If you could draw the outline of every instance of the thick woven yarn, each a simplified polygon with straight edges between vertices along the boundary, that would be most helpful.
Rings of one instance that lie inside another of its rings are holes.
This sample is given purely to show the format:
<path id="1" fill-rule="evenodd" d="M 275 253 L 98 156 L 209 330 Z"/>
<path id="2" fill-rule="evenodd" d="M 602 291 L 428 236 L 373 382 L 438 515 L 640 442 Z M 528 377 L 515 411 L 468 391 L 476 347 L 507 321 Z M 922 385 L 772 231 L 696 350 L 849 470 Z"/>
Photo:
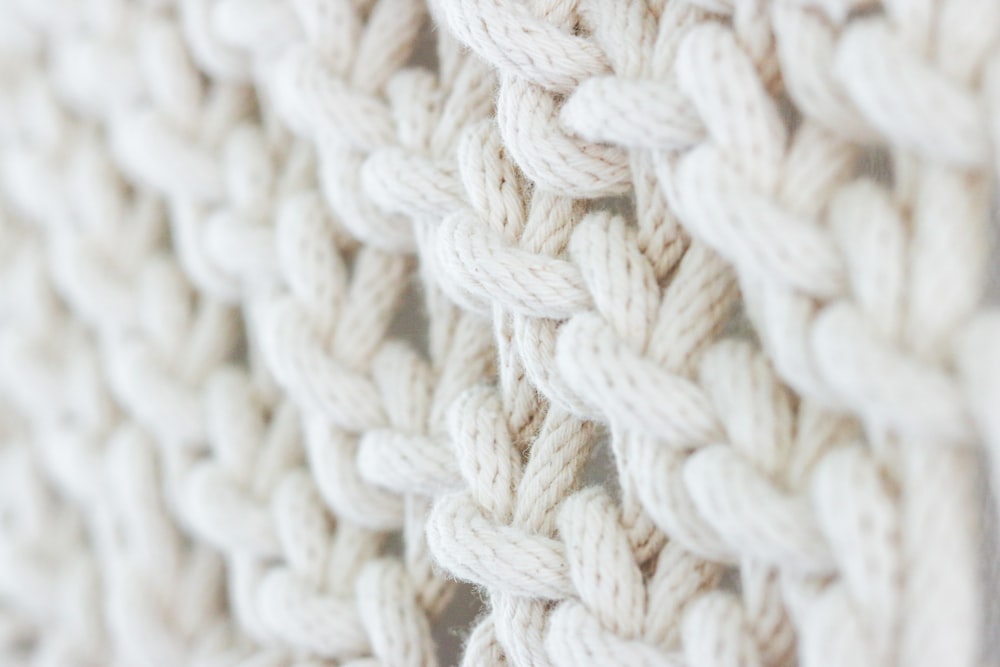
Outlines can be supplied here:
<path id="1" fill-rule="evenodd" d="M 997 658 L 995 488 L 1000 488 L 1000 300 L 991 284 L 1000 156 L 1000 1 L 966 0 L 0 0 L 0 663 L 13 666 L 470 667 L 976 667 Z"/>

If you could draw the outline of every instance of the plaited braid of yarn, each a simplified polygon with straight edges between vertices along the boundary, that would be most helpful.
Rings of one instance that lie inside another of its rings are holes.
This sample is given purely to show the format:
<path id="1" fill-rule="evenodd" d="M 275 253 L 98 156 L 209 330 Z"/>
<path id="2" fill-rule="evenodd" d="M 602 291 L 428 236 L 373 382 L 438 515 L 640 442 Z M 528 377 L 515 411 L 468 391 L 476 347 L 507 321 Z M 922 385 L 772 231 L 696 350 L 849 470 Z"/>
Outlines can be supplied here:
<path id="1" fill-rule="evenodd" d="M 576 482 L 593 437 L 593 428 L 553 407 L 547 411 L 530 389 L 511 349 L 500 347 L 500 391 L 484 388 L 469 391 L 451 407 L 450 430 L 456 448 L 455 455 L 469 490 L 443 496 L 436 502 L 428 524 L 428 541 L 436 559 L 449 570 L 490 590 L 491 613 L 473 632 L 465 664 L 478 664 L 503 650 L 509 664 L 549 664 L 544 642 L 547 600 L 561 599 L 571 591 L 562 544 L 553 538 L 557 505 Z M 522 463 L 522 451 L 528 450 L 527 462 Z"/>
<path id="2" fill-rule="evenodd" d="M 782 136 L 764 130 L 737 133 L 726 126 L 708 93 L 712 61 L 725 70 L 725 33 L 705 31 L 689 36 L 680 56 L 693 58 L 685 72 L 703 65 L 701 78 L 686 85 L 716 141 L 685 157 L 670 176 L 682 221 L 731 260 L 740 272 L 752 314 L 778 368 L 798 390 L 836 408 L 849 408 L 860 417 L 885 473 L 901 485 L 898 536 L 901 551 L 894 566 L 905 568 L 907 578 L 901 591 L 884 590 L 883 606 L 901 609 L 896 658 L 907 664 L 928 664 L 951 659 L 971 660 L 975 650 L 974 540 L 971 451 L 951 447 L 968 442 L 970 431 L 956 384 L 940 367 L 950 353 L 945 342 L 974 305 L 982 279 L 986 200 L 985 176 L 951 171 L 906 154 L 919 147 L 896 135 L 896 204 L 865 181 L 842 184 L 844 176 L 836 175 L 796 193 L 779 173 L 803 173 L 797 161 L 828 154 L 827 170 L 850 159 L 850 146 L 808 119 L 797 129 L 787 156 L 781 156 Z M 884 18 L 854 23 L 841 38 L 834 64 L 862 115 L 868 112 L 864 82 L 881 71 L 860 63 L 885 62 L 895 42 L 889 33 L 875 46 Z M 755 238 L 761 239 L 774 224 L 773 249 L 788 243 L 780 259 L 745 255 L 750 245 L 734 240 L 743 224 L 739 211 L 756 211 Z M 968 632 L 937 631 L 940 614 L 963 619 Z M 804 222 L 828 196 L 827 225 Z M 872 661 L 886 660 L 886 640 L 874 632 Z M 731 165 L 745 165 L 743 175 L 723 186 L 729 172 L 721 156 Z M 770 177 L 761 159 L 771 145 L 777 170 Z M 754 148 L 741 158 L 732 136 L 759 138 L 739 141 Z M 959 216 L 941 241 L 941 215 Z M 900 208 L 909 213 L 909 240 L 899 219 Z M 857 584 L 853 594 L 858 602 L 871 587 Z M 920 22 L 900 17 L 907 28 L 917 28 Z M 830 518 L 828 532 L 845 530 Z M 943 143 L 937 158 L 950 163 Z M 919 338 L 902 336 L 901 331 L 920 332 Z M 781 127 L 772 110 L 770 126 Z M 994 21 L 985 21 L 985 30 L 995 30 Z M 799 270 L 791 265 L 808 258 Z M 749 185 L 745 199 L 738 190 Z"/>
<path id="3" fill-rule="evenodd" d="M 511 194 L 500 201 L 506 208 L 480 208 L 488 234 L 471 255 L 465 248 L 453 249 L 447 242 L 462 237 L 452 230 L 452 219 L 474 233 L 480 223 L 460 208 L 445 219 L 444 236 L 425 237 L 425 252 L 443 252 L 432 260 L 439 272 L 434 274 L 449 294 L 486 312 L 492 307 L 499 330 L 497 340 L 502 349 L 512 349 L 515 344 L 511 322 L 525 313 L 536 314 L 544 308 L 572 308 L 579 291 L 568 290 L 569 298 L 550 288 L 538 289 L 541 285 L 566 285 L 557 280 L 573 268 L 564 261 L 538 257 L 534 275 L 546 278 L 554 274 L 555 281 L 525 282 L 520 274 L 504 269 L 514 261 L 531 255 L 504 242 L 504 237 L 516 241 L 518 237 L 558 254 L 566 238 L 565 227 L 573 210 L 562 197 L 541 196 L 532 202 L 530 211 L 525 213 L 518 175 L 501 156 L 498 136 L 485 124 L 470 132 L 459 152 L 471 167 L 466 173 L 479 177 L 466 183 L 471 202 L 495 190 Z M 500 521 L 502 527 L 513 518 L 508 513 L 486 505 L 485 518 L 477 514 L 460 522 L 454 516 L 456 512 L 467 513 L 469 502 L 461 495 L 444 499 L 436 508 L 429 529 L 430 544 L 440 560 L 462 578 L 499 588 L 492 600 L 499 610 L 474 633 L 466 659 L 471 665 L 498 653 L 501 644 L 517 664 L 542 664 L 547 660 L 542 643 L 544 628 L 544 607 L 524 599 L 526 568 L 515 547 L 551 552 L 550 538 L 534 548 L 523 546 L 551 536 L 552 522 L 527 526 L 531 535 L 541 531 L 540 537 L 528 538 L 523 532 L 473 526 Z M 520 362 L 511 363 L 509 351 L 504 377 L 517 379 L 508 390 L 508 425 L 496 424 L 483 436 L 472 439 L 464 431 L 454 435 L 456 446 L 471 448 L 459 457 L 490 457 L 489 439 L 499 438 L 501 443 L 530 437 L 518 434 L 527 428 L 530 436 L 538 405 L 524 381 Z M 428 202 L 413 199 L 400 164 L 405 156 L 384 154 L 366 165 L 366 185 L 390 196 L 381 200 L 412 207 L 417 224 L 428 216 Z M 498 478 L 494 476 L 495 467 L 482 460 L 465 476 L 487 495 L 505 494 L 520 465 Z M 488 558 L 491 549 L 503 549 L 500 563 L 513 558 L 508 574 L 495 573 L 497 560 Z M 538 461 L 546 461 L 553 435 L 537 436 Z M 581 455 L 564 451 L 559 458 L 579 465 Z M 472 265 L 479 267 L 474 280 L 456 281 L 455 275 L 472 276 Z M 526 494 L 530 498 L 547 484 L 534 484 Z M 447 172 L 443 170 L 433 182 L 447 183 Z M 567 471 L 565 486 L 573 482 L 572 470 Z M 563 558 L 555 557 L 556 568 L 565 567 Z M 481 538 L 491 543 L 485 548 L 478 545 Z M 486 540 L 484 530 L 498 533 Z M 535 639 L 520 639 L 524 631 Z M 393 192 L 391 184 L 404 184 Z M 566 415 L 551 418 L 565 422 Z M 493 631 L 497 619 L 502 626 Z M 510 617 L 518 619 L 512 627 Z"/>
<path id="4" fill-rule="evenodd" d="M 300 405 L 305 417 L 311 468 L 321 494 L 338 517 L 378 531 L 403 527 L 406 542 L 405 571 L 394 561 L 376 561 L 359 574 L 358 605 L 375 655 L 387 664 L 428 664 L 433 658 L 422 610 L 438 614 L 447 598 L 444 582 L 432 572 L 422 538 L 425 495 L 456 483 L 457 473 L 439 434 L 443 426 L 444 409 L 463 386 L 482 377 L 489 364 L 483 327 L 447 304 L 432 290 L 428 290 L 430 367 L 399 343 L 382 344 L 379 329 L 388 326 L 406 262 L 373 248 L 336 247 L 320 201 L 314 194 L 289 199 L 278 213 L 278 260 L 290 295 L 263 305 L 259 313 L 265 354 L 276 375 Z M 261 77 L 270 77 L 286 88 L 289 70 L 299 87 L 280 97 L 287 106 L 278 108 L 305 137 L 328 125 L 314 108 L 317 100 L 360 124 L 388 121 L 378 142 L 383 145 L 396 138 L 386 132 L 398 124 L 402 144 L 430 143 L 433 119 L 422 106 L 411 107 L 409 94 L 415 89 L 435 98 L 441 96 L 426 73 L 416 70 L 401 73 L 386 84 L 390 99 L 408 105 L 391 108 L 370 90 L 371 62 L 358 61 L 357 80 L 333 89 L 315 72 L 351 68 L 352 48 L 327 54 L 323 30 L 343 27 L 337 22 L 347 12 L 351 22 L 360 22 L 359 10 L 346 3 L 303 3 L 305 44 L 286 44 L 277 73 L 269 71 L 262 55 Z M 366 212 L 371 206 L 337 174 L 324 173 L 323 183 L 333 183 L 339 190 L 325 189 L 326 198 L 348 225 L 347 235 L 370 234 Z M 352 35 L 363 43 L 374 42 L 382 32 L 396 30 L 393 2 L 373 6 L 366 32 Z M 264 24 L 240 9 L 227 36 L 236 47 L 259 49 L 254 30 Z M 369 145 L 321 144 L 321 161 L 338 169 L 363 156 Z M 285 640 L 325 654 L 337 655 L 337 647 L 319 647 L 320 638 L 303 636 L 308 618 L 302 618 L 296 635 Z M 470 103 L 455 93 L 445 111 L 469 113 Z M 411 608 L 399 608 L 399 586 L 413 586 Z M 297 16 L 282 16 L 273 6 L 268 19 L 297 23 Z M 405 219 L 384 218 L 403 233 L 411 233 Z M 323 341 L 331 341 L 331 364 L 316 366 L 316 359 L 327 359 Z M 344 136 L 354 139 L 366 132 L 347 126 Z M 354 472 L 355 458 L 361 475 L 394 493 L 374 487 Z M 345 260 L 353 260 L 351 283 L 348 288 Z M 406 250 L 407 243 L 389 243 L 387 250 Z M 371 379 L 359 374 L 371 358 Z M 223 15 L 233 7 L 222 3 L 215 9 Z M 287 614 L 281 610 L 267 613 L 276 620 Z M 373 300 L 386 302 L 385 309 L 373 308 Z M 358 106 L 357 114 L 340 102 Z M 350 572 L 337 575 L 350 582 Z M 439 131 L 438 142 L 449 141 Z"/>
<path id="5" fill-rule="evenodd" d="M 369 645 L 352 601 L 353 577 L 378 548 L 379 537 L 362 529 L 340 526 L 333 541 L 333 525 L 305 469 L 298 415 L 290 401 L 283 400 L 261 357 L 259 334 L 250 330 L 254 377 L 235 369 L 219 369 L 208 382 L 205 410 L 206 435 L 212 447 L 210 455 L 195 464 L 185 482 L 180 510 L 197 534 L 226 553 L 229 564 L 230 601 L 240 623 L 258 645 L 270 648 L 256 657 L 283 665 L 284 655 L 301 651 L 322 655 L 364 654 Z M 311 151 L 301 143 L 284 150 L 288 135 L 270 123 L 271 138 L 248 119 L 231 130 L 222 145 L 201 146 L 207 167 L 225 188 L 187 208 L 177 232 L 180 254 L 203 289 L 228 301 L 242 302 L 248 316 L 260 308 L 282 281 L 276 228 L 270 219 L 297 199 L 310 203 L 315 197 Z M 196 49 L 196 53 L 216 67 L 213 58 Z M 323 625 L 324 637 L 311 629 Z"/>
<path id="6" fill-rule="evenodd" d="M 429 371 L 404 349 L 388 346 L 377 354 L 375 383 L 336 363 L 316 367 L 315 360 L 327 357 L 316 345 L 332 339 L 334 348 L 352 351 L 346 362 L 359 367 L 371 355 L 360 352 L 370 346 L 374 357 L 382 336 L 377 332 L 388 324 L 402 280 L 403 262 L 372 249 L 363 249 L 355 256 L 350 290 L 337 248 L 330 240 L 331 229 L 315 195 L 303 194 L 292 197 L 278 209 L 278 262 L 295 302 L 282 297 L 277 302 L 265 296 L 259 311 L 265 354 L 278 378 L 301 404 L 306 419 L 311 467 L 321 494 L 339 516 L 375 530 L 395 528 L 402 524 L 404 506 L 397 498 L 370 487 L 351 473 L 356 443 L 349 433 L 384 425 L 376 390 L 387 394 L 385 405 L 394 426 L 404 431 L 426 428 L 421 386 L 427 386 Z M 247 601 L 283 644 L 328 656 L 349 655 L 363 650 L 367 644 L 351 606 L 351 586 L 361 560 L 372 556 L 380 538 L 348 528 L 338 533 L 344 549 L 358 551 L 350 555 L 333 551 L 327 564 L 312 553 L 324 539 L 316 499 L 277 501 L 286 508 L 282 538 L 292 572 L 247 574 L 239 585 Z M 416 588 L 415 607 L 398 620 L 388 616 L 396 603 L 389 592 L 399 587 L 400 567 L 391 562 L 377 563 L 359 576 L 361 616 L 378 656 L 392 664 L 402 660 L 427 661 L 430 647 L 420 606 L 439 611 L 444 599 L 439 578 L 433 577 L 422 549 L 420 500 L 407 500 L 408 563 Z M 482 355 L 475 331 L 460 323 L 457 334 L 449 334 L 447 321 L 438 320 L 451 340 L 437 340 L 438 349 L 449 349 L 440 398 L 444 403 L 467 376 L 476 377 L 482 365 L 468 362 Z M 283 497 L 301 497 L 302 478 L 283 485 Z M 335 620 L 343 632 L 321 637 L 315 631 Z M 314 519 L 297 528 L 296 513 L 309 505 Z M 330 412 L 337 427 L 331 435 L 321 414 Z M 374 433 L 374 448 L 391 435 Z M 337 571 L 337 579 L 330 584 L 325 570 Z M 324 596 L 324 591 L 343 596 L 340 602 Z M 397 439 L 387 443 L 398 448 L 410 442 Z M 323 94 L 306 86 L 304 94 Z M 244 580 L 257 576 L 259 584 Z M 372 307 L 381 300 L 386 307 Z"/>
<path id="7" fill-rule="evenodd" d="M 15 95 L 7 121 L 40 129 L 15 134 L 28 141 L 17 147 L 36 168 L 27 172 L 6 166 L 4 187 L 35 228 L 38 241 L 26 255 L 27 266 L 51 266 L 51 276 L 37 273 L 38 288 L 59 295 L 80 317 L 68 340 L 78 341 L 54 367 L 42 351 L 11 350 L 11 366 L 27 364 L 26 373 L 6 389 L 37 406 L 51 406 L 47 415 L 34 408 L 36 439 L 47 446 L 39 453 L 58 492 L 74 499 L 85 509 L 92 552 L 100 564 L 101 580 L 66 588 L 68 592 L 99 593 L 104 602 L 83 615 L 91 624 L 92 642 L 100 642 L 102 624 L 112 640 L 112 652 L 57 652 L 47 656 L 55 664 L 116 661 L 162 665 L 213 659 L 232 648 L 226 618 L 218 616 L 221 571 L 218 560 L 201 546 L 190 547 L 167 514 L 170 498 L 161 495 L 163 470 L 149 434 L 128 415 L 136 405 L 136 421 L 156 424 L 157 409 L 172 411 L 183 434 L 187 396 L 171 391 L 172 378 L 161 375 L 155 364 L 134 364 L 138 353 L 145 362 L 158 353 L 174 356 L 183 371 L 196 376 L 201 362 L 211 365 L 215 350 L 228 349 L 227 328 L 211 315 L 201 319 L 200 338 L 192 338 L 189 293 L 180 273 L 162 253 L 160 209 L 148 195 L 128 197 L 118 174 L 95 142 L 96 123 L 75 121 L 59 108 L 59 102 L 74 106 L 74 93 L 57 82 L 53 89 L 30 79 Z M 40 297 L 33 309 L 14 314 L 13 322 L 31 321 L 46 311 L 59 312 L 53 298 L 23 282 L 31 296 Z M 38 345 L 55 345 L 73 329 L 43 318 Z M 159 396 L 145 413 L 129 393 L 138 385 Z M 91 36 L 86 32 L 58 42 L 71 53 Z M 82 562 L 67 571 L 86 574 L 86 549 L 65 551 Z M 78 112 L 100 123 L 106 110 L 77 108 Z M 144 301 L 167 305 L 162 311 L 141 308 Z M 98 372 L 101 366 L 110 370 L 108 385 Z M 104 619 L 93 617 L 93 609 L 104 606 Z M 38 38 L 52 40 L 41 23 Z M 101 256 L 114 256 L 114 264 L 102 263 Z M 21 384 L 33 375 L 41 382 Z M 87 78 L 71 79 L 77 86 Z"/>
<path id="8" fill-rule="evenodd" d="M 402 344 L 383 341 L 392 305 L 387 304 L 378 322 L 366 322 L 375 299 L 399 296 L 378 282 L 386 277 L 385 260 L 397 261 L 375 249 L 376 256 L 358 255 L 349 290 L 342 260 L 327 239 L 328 253 L 319 254 L 325 221 L 314 196 L 304 201 L 293 202 L 282 221 L 282 242 L 299 241 L 292 249 L 309 248 L 309 254 L 290 255 L 285 268 L 291 293 L 270 304 L 263 314 L 265 356 L 280 382 L 286 386 L 302 411 L 310 466 L 319 493 L 344 523 L 375 534 L 400 528 L 410 537 L 408 559 L 415 585 L 414 602 L 438 611 L 443 600 L 440 580 L 431 573 L 421 548 L 423 503 L 415 489 L 403 488 L 409 495 L 401 497 L 361 478 L 359 467 L 369 456 L 392 458 L 392 451 L 407 451 L 412 444 L 432 456 L 442 446 L 432 438 L 429 421 L 433 401 L 435 372 Z M 460 326 L 451 333 L 448 354 L 442 361 L 440 390 L 455 390 L 487 369 L 482 338 L 475 329 Z M 360 339 L 372 350 L 364 357 L 338 357 L 337 352 L 357 331 L 366 337 L 349 342 L 353 351 L 361 348 Z M 372 637 L 382 637 L 388 651 L 401 628 L 371 626 Z M 398 579 L 402 572 L 385 571 L 378 580 L 361 574 L 361 581 L 371 581 L 371 585 L 389 585 L 386 576 Z M 358 592 L 358 603 L 375 604 L 390 593 Z M 390 621 L 377 616 L 386 610 L 374 607 L 367 620 L 373 625 Z M 325 302 L 339 317 L 332 321 L 317 307 Z M 428 469 L 432 484 L 444 471 Z M 344 539 L 348 545 L 360 539 L 349 531 Z M 313 623 L 302 627 L 315 627 L 329 637 L 324 625 Z M 342 284 L 329 288 L 330 277 L 339 277 Z M 311 357 L 289 357 L 295 352 L 312 352 Z M 390 285 L 396 287 L 402 280 L 390 274 Z M 321 347 L 326 339 L 333 342 L 328 353 Z M 371 371 L 362 371 L 359 360 L 371 365 Z M 358 456 L 362 442 L 367 453 L 363 459 Z M 407 484 L 419 485 L 420 478 L 407 480 Z M 317 367 L 316 359 L 330 359 Z M 403 619 L 416 624 L 419 618 Z M 428 651 L 425 636 L 422 652 Z M 391 477 L 390 469 L 380 473 Z"/>
<path id="9" fill-rule="evenodd" d="M 223 549 L 229 559 L 230 599 L 240 621 L 257 643 L 276 648 L 260 659 L 281 660 L 283 650 L 296 647 L 296 629 L 304 614 L 323 615 L 340 631 L 328 640 L 360 653 L 368 646 L 351 604 L 299 595 L 297 576 L 314 577 L 325 564 L 303 555 L 303 551 L 330 538 L 322 504 L 309 484 L 303 484 L 302 455 L 294 413 L 286 406 L 268 404 L 268 395 L 274 395 L 273 380 L 258 381 L 258 398 L 278 413 L 264 453 L 254 461 L 254 439 L 238 440 L 239 436 L 263 439 L 263 435 L 236 431 L 259 409 L 250 397 L 238 400 L 247 382 L 223 369 L 212 376 L 207 404 L 201 404 L 201 381 L 187 393 L 199 427 L 197 458 L 183 462 L 177 510 L 202 535 L 208 526 L 221 538 L 241 529 L 252 534 L 229 538 L 257 539 L 276 551 L 265 551 L 264 560 L 282 556 L 282 566 L 266 568 L 236 549 Z M 264 137 L 233 120 L 222 124 L 223 138 L 197 135 L 193 130 L 212 126 L 204 121 L 185 127 L 160 104 L 133 112 L 137 118 L 151 119 L 149 128 L 131 135 L 128 116 L 119 139 L 124 159 L 140 179 L 147 179 L 171 200 L 178 253 L 204 291 L 231 302 L 249 291 L 240 281 L 239 267 L 216 259 L 208 252 L 222 240 L 238 250 L 270 247 L 268 229 L 245 213 L 254 206 L 253 197 L 266 195 L 267 159 Z M 207 438 L 239 482 L 256 472 L 252 493 L 264 504 L 266 520 L 254 525 L 254 505 L 234 508 L 217 476 L 210 460 L 199 464 Z M 186 171 L 182 161 L 165 167 L 154 143 L 158 132 L 176 136 L 167 143 L 188 149 L 187 158 L 197 158 L 201 169 L 198 187 L 204 188 L 206 179 L 218 185 L 209 192 L 162 180 Z M 177 41 L 174 63 L 179 69 L 164 76 L 162 97 L 176 102 L 184 82 L 197 81 L 198 75 Z M 332 559 L 350 575 L 352 554 L 361 560 L 375 548 L 371 540 L 363 537 L 330 549 Z M 292 148 L 282 181 L 271 190 L 298 192 L 303 186 L 301 149 Z M 273 273 L 260 272 L 253 278 L 267 286 L 278 281 L 273 255 L 257 250 Z M 228 88 L 210 91 L 225 106 Z M 275 612 L 262 620 L 253 615 L 260 606 Z M 243 461 L 233 461 L 237 446 L 248 450 Z M 220 386 L 234 388 L 231 396 L 219 397 Z M 220 425 L 220 420 L 240 416 L 235 424 Z M 325 548 L 318 551 L 321 559 L 328 554 Z M 169 31 L 174 24 L 159 25 Z"/>
<path id="10" fill-rule="evenodd" d="M 291 128 L 314 143 L 320 159 L 320 178 L 324 195 L 336 215 L 352 234 L 367 244 L 392 253 L 413 251 L 413 228 L 402 217 L 383 214 L 360 193 L 359 165 L 371 151 L 396 144 L 396 118 L 385 97 L 389 94 L 389 80 L 410 55 L 426 12 L 422 4 L 414 0 L 369 3 L 369 7 L 348 1 L 312 0 L 294 4 L 302 36 L 283 51 L 265 76 L 276 108 Z M 237 11 L 238 3 L 220 4 L 220 12 L 232 6 Z"/>
<path id="11" fill-rule="evenodd" d="M 13 214 L 5 211 L 3 225 L 4 249 L 18 254 L 4 265 L 2 359 L 18 370 L 21 382 L 16 386 L 4 381 L 3 482 L 2 504 L 8 519 L 0 546 L 5 573 L 1 586 L 4 599 L 14 601 L 5 608 L 0 654 L 13 663 L 16 646 L 22 642 L 35 643 L 38 664 L 65 664 L 71 656 L 84 661 L 99 661 L 108 649 L 103 623 L 90 612 L 100 600 L 100 564 L 85 533 L 85 505 L 60 503 L 47 476 L 45 459 L 28 443 L 46 434 L 52 442 L 61 415 L 75 414 L 90 425 L 101 426 L 101 401 L 81 401 L 81 393 L 53 391 L 65 377 L 73 377 L 74 364 L 44 367 L 39 357 L 55 346 L 74 353 L 77 387 L 87 391 L 87 364 L 95 364 L 95 350 L 85 345 L 81 332 L 70 325 L 53 295 L 42 264 L 39 239 L 16 220 Z M 70 449 L 78 466 L 96 457 L 82 447 Z M 63 399 L 39 402 L 39 395 Z M 81 438 L 81 444 L 95 447 L 98 443 Z M 17 330 L 7 324 L 14 318 L 20 323 Z M 99 481 L 100 475 L 94 473 L 87 481 Z M 92 474 L 97 463 L 83 468 Z"/>
<path id="12" fill-rule="evenodd" d="M 579 269 L 563 260 L 547 258 L 561 251 L 578 211 L 568 199 L 539 194 L 530 205 L 533 217 L 564 221 L 555 227 L 536 224 L 521 236 L 526 195 L 519 176 L 506 159 L 500 158 L 505 150 L 499 136 L 485 125 L 467 133 L 459 149 L 457 173 L 461 173 L 473 216 L 457 197 L 427 197 L 410 183 L 434 182 L 436 191 L 461 192 L 462 185 L 446 186 L 453 171 L 439 161 L 434 178 L 411 177 L 420 163 L 386 151 L 376 155 L 364 166 L 364 185 L 374 199 L 393 209 L 408 212 L 417 223 L 435 213 L 445 221 L 424 236 L 421 258 L 445 291 L 463 306 L 487 313 L 496 305 L 512 311 L 515 335 L 525 341 L 524 364 L 529 375 L 549 398 L 574 411 L 587 413 L 574 391 L 565 386 L 560 375 L 553 372 L 558 324 L 571 314 L 587 309 L 591 300 Z M 656 260 L 657 278 L 668 274 L 684 244 L 658 192 L 651 187 L 652 164 L 644 164 L 636 185 L 638 202 L 643 208 L 639 236 L 640 247 Z M 626 319 L 622 326 L 633 327 Z M 632 312 L 642 317 L 641 309 Z"/>
<path id="13" fill-rule="evenodd" d="M 464 225 L 455 232 L 450 219 L 444 224 L 449 236 L 443 237 L 442 250 L 449 261 L 441 262 L 444 271 L 451 274 L 442 277 L 456 285 L 449 293 L 460 292 L 461 288 L 478 287 L 480 301 L 494 302 L 498 307 L 509 308 L 515 312 L 515 316 L 531 325 L 533 319 L 525 316 L 539 316 L 562 319 L 577 310 L 586 310 L 589 299 L 576 267 L 557 260 L 540 263 L 524 251 L 506 249 L 500 233 L 515 241 L 519 235 L 517 220 L 525 214 L 508 206 L 509 215 L 503 216 L 491 215 L 494 239 L 485 240 L 467 249 L 458 244 L 471 235 L 479 236 L 481 232 L 474 225 L 474 220 L 466 221 L 459 219 Z M 472 147 L 473 153 L 459 160 L 465 168 L 461 171 L 468 176 L 482 173 L 493 180 L 491 185 L 466 185 L 473 202 L 479 192 L 489 192 L 498 188 L 512 190 L 516 187 L 517 176 L 507 168 L 497 169 L 495 152 L 500 146 L 498 138 L 479 132 L 466 145 Z M 566 237 L 565 231 L 547 232 L 536 222 L 526 233 L 527 246 L 558 253 Z M 366 184 L 371 188 L 382 185 L 381 194 L 393 183 L 405 182 L 404 170 L 400 169 L 389 178 L 370 169 L 366 174 Z M 559 201 L 548 196 L 532 203 L 534 215 L 540 220 L 547 220 L 550 228 L 553 219 L 568 218 L 566 208 L 558 216 L 544 208 L 546 200 Z M 601 258 L 603 243 L 602 226 L 606 228 L 610 220 L 599 218 L 587 227 L 593 230 L 589 238 L 598 242 L 592 256 L 585 259 Z M 651 286 L 658 295 L 652 271 L 646 274 L 637 269 L 635 279 L 625 283 L 631 287 L 639 286 L 641 294 Z M 645 333 L 646 325 L 642 320 L 650 315 L 636 306 L 623 317 L 624 326 L 641 322 L 640 335 Z M 527 664 L 542 659 L 540 652 L 514 648 L 523 654 L 515 657 L 516 664 Z M 520 273 L 511 267 L 528 266 L 522 262 L 535 262 L 539 268 L 531 268 L 535 282 L 519 281 Z M 551 392 L 578 410 L 581 402 L 567 388 L 558 393 Z M 546 325 L 550 349 L 540 351 L 552 358 L 555 328 Z M 537 368 L 545 368 L 545 364 L 537 362 L 539 356 L 538 345 L 529 346 Z M 599 294 L 607 299 L 603 304 L 609 308 L 614 302 L 614 294 Z M 619 237 L 625 232 L 619 220 L 612 230 Z M 451 552 L 450 544 L 439 548 L 443 554 Z M 578 245 L 584 249 L 590 249 L 590 244 L 583 242 Z M 600 265 L 595 268 L 595 276 L 605 267 Z M 550 384 L 540 372 L 545 387 Z M 377 167 L 386 168 L 389 164 L 382 162 Z M 545 284 L 545 293 L 538 288 Z M 440 174 L 436 182 L 443 181 Z M 488 150 L 482 151 L 481 146 L 486 146 Z M 727 284 L 723 275 L 722 285 Z M 620 243 L 626 239 L 614 239 Z M 669 264 L 663 272 L 669 271 Z"/>

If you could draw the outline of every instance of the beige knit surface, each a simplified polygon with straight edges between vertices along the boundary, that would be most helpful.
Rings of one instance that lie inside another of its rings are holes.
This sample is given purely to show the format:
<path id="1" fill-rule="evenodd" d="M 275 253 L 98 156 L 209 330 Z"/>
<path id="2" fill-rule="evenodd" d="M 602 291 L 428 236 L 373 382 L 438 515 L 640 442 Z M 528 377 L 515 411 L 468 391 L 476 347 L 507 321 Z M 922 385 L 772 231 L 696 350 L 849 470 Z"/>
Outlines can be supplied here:
<path id="1" fill-rule="evenodd" d="M 1000 304 L 995 287 L 1000 126 L 1000 1 L 972 0 L 0 0 L 0 664 L 57 667 L 494 667 L 969 667 L 993 664 L 1000 640 L 993 488 L 1000 488 Z"/>

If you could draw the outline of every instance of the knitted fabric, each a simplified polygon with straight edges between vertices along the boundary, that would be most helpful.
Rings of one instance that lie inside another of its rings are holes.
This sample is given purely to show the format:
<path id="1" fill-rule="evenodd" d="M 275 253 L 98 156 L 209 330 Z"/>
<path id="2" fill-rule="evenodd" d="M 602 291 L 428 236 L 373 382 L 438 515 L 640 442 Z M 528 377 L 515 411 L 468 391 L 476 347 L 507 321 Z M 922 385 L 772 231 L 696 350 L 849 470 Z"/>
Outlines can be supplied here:
<path id="1" fill-rule="evenodd" d="M 0 3 L 0 655 L 3 665 L 205 667 L 655 666 L 970 667 L 985 659 L 994 627 L 989 485 L 1000 467 L 1000 313 L 988 291 L 1000 140 L 1000 1 L 978 0 L 169 0 L 166 0 L 6 0 Z"/>

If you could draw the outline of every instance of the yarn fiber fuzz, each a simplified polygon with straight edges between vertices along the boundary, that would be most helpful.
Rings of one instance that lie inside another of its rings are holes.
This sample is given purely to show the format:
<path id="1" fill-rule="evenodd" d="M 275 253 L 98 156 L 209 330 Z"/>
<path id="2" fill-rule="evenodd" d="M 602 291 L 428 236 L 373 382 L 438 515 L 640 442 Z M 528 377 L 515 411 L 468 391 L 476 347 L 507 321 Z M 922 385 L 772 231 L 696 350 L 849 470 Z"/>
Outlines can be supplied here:
<path id="1" fill-rule="evenodd" d="M 8 0 L 0 3 L 0 663 L 39 666 L 431 667 L 438 665 L 533 667 L 973 667 L 996 659 L 998 614 L 993 489 L 1000 485 L 1000 313 L 995 285 L 1000 124 L 1000 1 L 969 0 Z"/>

